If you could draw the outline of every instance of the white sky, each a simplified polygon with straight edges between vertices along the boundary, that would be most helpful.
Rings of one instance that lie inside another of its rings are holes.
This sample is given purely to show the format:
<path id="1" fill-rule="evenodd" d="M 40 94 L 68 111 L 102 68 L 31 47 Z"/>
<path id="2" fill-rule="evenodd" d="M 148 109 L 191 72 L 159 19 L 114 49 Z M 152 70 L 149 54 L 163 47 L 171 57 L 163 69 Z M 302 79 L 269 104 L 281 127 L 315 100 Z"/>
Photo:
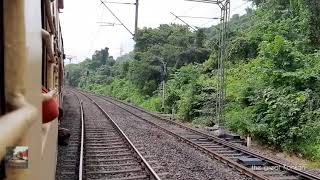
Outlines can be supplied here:
<path id="1" fill-rule="evenodd" d="M 121 26 L 101 26 L 97 22 L 105 22 L 118 23 L 117 21 L 100 2 L 100 0 L 64 0 L 65 6 L 60 15 L 66 55 L 77 56 L 73 61 L 74 63 L 82 61 L 87 57 L 91 57 L 95 50 L 99 50 L 105 47 L 110 47 L 109 53 L 116 58 L 116 57 L 120 56 L 120 51 L 123 54 L 127 53 L 133 50 L 134 43 L 130 34 Z M 214 17 L 220 17 L 220 10 L 217 5 L 203 3 L 199 3 L 181 0 L 139 0 L 139 28 L 148 27 L 157 27 L 161 24 L 174 23 L 183 24 L 169 13 L 172 12 L 179 16 L 191 16 Z M 110 8 L 124 23 L 134 33 L 135 6 L 115 4 L 107 4 Z M 246 8 L 251 5 L 245 0 L 231 0 L 231 14 L 244 14 Z M 209 27 L 218 23 L 218 20 L 199 19 L 181 18 L 191 25 L 202 27 Z M 134 4 L 135 0 L 113 0 L 111 1 L 124 2 L 130 2 Z"/>

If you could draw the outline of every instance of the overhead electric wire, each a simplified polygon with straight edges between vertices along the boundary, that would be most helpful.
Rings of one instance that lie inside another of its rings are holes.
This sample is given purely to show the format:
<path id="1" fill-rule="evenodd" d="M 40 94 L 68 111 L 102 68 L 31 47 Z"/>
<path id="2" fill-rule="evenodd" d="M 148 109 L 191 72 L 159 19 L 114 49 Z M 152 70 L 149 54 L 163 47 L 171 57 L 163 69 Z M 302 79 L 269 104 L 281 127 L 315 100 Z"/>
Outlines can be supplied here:
<path id="1" fill-rule="evenodd" d="M 188 10 L 183 11 L 183 13 L 181 14 L 185 14 L 185 13 L 190 11 L 197 7 L 198 5 L 199 4 L 195 5 L 194 5 L 187 9 Z M 170 22 L 172 23 L 178 18 L 176 17 Z"/>
<path id="2" fill-rule="evenodd" d="M 213 17 L 204 17 L 190 16 L 179 16 L 177 17 L 188 18 L 201 19 L 207 19 L 216 20 L 221 18 Z"/>
<path id="3" fill-rule="evenodd" d="M 134 36 L 134 32 L 133 34 L 128 27 L 115 15 L 115 13 L 105 4 L 106 3 L 101 0 L 100 1 L 109 12 L 113 15 L 124 28 L 133 36 Z"/>
<path id="4" fill-rule="evenodd" d="M 197 29 L 190 25 L 186 22 L 183 20 L 178 16 L 171 12 L 170 13 L 178 19 L 189 27 L 193 29 L 195 31 L 197 31 Z"/>
<path id="5" fill-rule="evenodd" d="M 221 1 L 215 0 L 186 0 L 184 1 L 197 2 L 206 3 L 215 4 L 219 4 L 225 1 L 226 0 L 219 0 Z"/>
<path id="6" fill-rule="evenodd" d="M 135 5 L 135 3 L 121 2 L 117 2 L 111 1 L 113 2 L 109 1 L 105 1 L 106 3 L 117 4 L 131 5 Z"/>

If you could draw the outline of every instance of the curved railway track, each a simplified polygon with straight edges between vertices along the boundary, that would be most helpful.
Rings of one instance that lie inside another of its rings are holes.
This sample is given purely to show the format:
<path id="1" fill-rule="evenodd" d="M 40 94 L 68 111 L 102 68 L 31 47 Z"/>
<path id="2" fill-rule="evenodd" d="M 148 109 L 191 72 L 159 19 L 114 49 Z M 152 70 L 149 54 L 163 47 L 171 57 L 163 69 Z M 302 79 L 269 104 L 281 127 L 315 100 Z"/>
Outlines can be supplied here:
<path id="1" fill-rule="evenodd" d="M 79 104 L 81 108 L 82 129 L 82 133 L 80 149 L 79 179 L 106 179 L 129 180 L 141 180 L 145 179 L 158 180 L 160 179 L 137 149 L 119 127 L 105 111 L 92 99 L 84 94 L 80 94 L 89 100 L 89 104 L 86 105 L 91 107 L 87 109 L 89 111 L 96 107 L 101 113 L 96 113 L 94 118 L 88 118 L 84 112 L 86 112 L 84 102 L 88 103 L 88 101 L 81 100 Z M 95 112 L 90 112 L 90 114 L 94 113 Z M 93 107 L 90 105 L 93 104 Z"/>
<path id="2" fill-rule="evenodd" d="M 133 115 L 158 128 L 166 132 L 188 144 L 218 160 L 234 168 L 250 177 L 257 179 L 270 180 L 320 180 L 320 177 L 311 174 L 293 167 L 289 167 L 279 162 L 264 156 L 260 155 L 242 147 L 233 144 L 222 139 L 186 126 L 180 123 L 172 121 L 155 114 L 121 101 L 94 94 L 91 95 L 109 102 Z"/>

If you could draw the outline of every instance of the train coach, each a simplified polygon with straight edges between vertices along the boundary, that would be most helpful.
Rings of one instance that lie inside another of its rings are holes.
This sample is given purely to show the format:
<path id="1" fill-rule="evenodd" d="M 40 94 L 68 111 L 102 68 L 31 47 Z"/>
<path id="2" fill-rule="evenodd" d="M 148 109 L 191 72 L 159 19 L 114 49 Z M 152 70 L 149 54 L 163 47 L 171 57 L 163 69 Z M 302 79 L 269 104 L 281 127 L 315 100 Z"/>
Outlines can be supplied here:
<path id="1" fill-rule="evenodd" d="M 63 42 L 59 18 L 59 14 L 63 8 L 63 0 L 1 0 L 0 4 L 1 8 L 0 15 L 0 90 L 0 156 L 1 160 L 0 171 L 0 179 L 15 179 L 19 180 L 34 179 L 32 180 L 54 179 L 57 155 L 57 142 L 58 122 L 56 119 L 47 123 L 43 123 L 42 118 L 42 89 L 57 89 L 56 102 L 61 105 L 63 100 L 62 89 L 63 91 L 64 57 Z M 17 163 L 24 163 L 25 166 L 13 166 L 9 158 L 14 157 L 14 152 L 23 148 L 28 151 L 28 157 L 24 158 L 23 162 L 17 161 Z"/>

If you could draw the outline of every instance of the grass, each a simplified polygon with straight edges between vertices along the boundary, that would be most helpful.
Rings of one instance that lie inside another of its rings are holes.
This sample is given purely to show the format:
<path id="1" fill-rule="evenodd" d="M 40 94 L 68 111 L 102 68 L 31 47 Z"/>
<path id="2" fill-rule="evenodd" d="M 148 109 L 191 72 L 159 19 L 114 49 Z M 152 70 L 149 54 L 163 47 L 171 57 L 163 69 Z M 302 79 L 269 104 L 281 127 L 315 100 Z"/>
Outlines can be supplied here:
<path id="1" fill-rule="evenodd" d="M 320 161 L 311 161 L 307 163 L 307 167 L 311 169 L 320 169 Z"/>

